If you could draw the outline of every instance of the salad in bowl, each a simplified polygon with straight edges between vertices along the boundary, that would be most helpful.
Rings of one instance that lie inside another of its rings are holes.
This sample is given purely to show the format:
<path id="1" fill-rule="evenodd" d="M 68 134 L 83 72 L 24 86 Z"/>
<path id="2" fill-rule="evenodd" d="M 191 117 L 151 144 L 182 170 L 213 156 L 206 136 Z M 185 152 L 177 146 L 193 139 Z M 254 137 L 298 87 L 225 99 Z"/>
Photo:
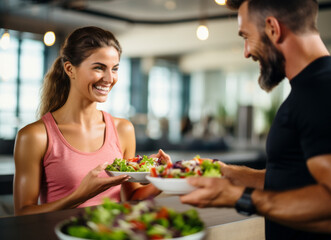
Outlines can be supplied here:
<path id="1" fill-rule="evenodd" d="M 109 176 L 115 176 L 125 174 L 130 176 L 129 182 L 138 182 L 143 183 L 148 182 L 145 177 L 145 176 L 149 174 L 151 168 L 156 167 L 162 166 L 166 166 L 167 164 L 164 160 L 156 158 L 152 158 L 145 155 L 141 156 L 142 155 L 138 155 L 134 158 L 128 159 L 124 159 L 116 158 L 113 163 L 107 166 L 105 170 Z"/>
<path id="2" fill-rule="evenodd" d="M 179 195 L 186 194 L 196 189 L 195 187 L 187 183 L 186 178 L 189 177 L 201 176 L 210 177 L 222 177 L 220 166 L 218 160 L 204 159 L 200 158 L 200 156 L 196 156 L 191 160 L 184 160 L 178 161 L 173 164 L 164 165 L 151 168 L 150 175 L 146 176 L 146 179 L 153 184 L 153 185 L 167 194 L 174 194 Z"/>
<path id="3" fill-rule="evenodd" d="M 87 207 L 84 214 L 59 223 L 55 228 L 55 232 L 61 240 L 85 239 L 120 240 L 125 240 L 130 239 L 137 240 L 160 239 L 173 239 L 180 240 L 193 239 L 197 240 L 203 238 L 205 234 L 204 228 L 204 224 L 199 217 L 197 211 L 193 208 L 184 212 L 179 213 L 169 208 L 162 206 L 157 206 L 153 200 L 148 200 L 142 201 L 136 204 L 122 203 L 117 203 L 105 198 L 103 204 L 96 207 Z"/>
<path id="4" fill-rule="evenodd" d="M 198 155 L 191 160 L 181 160 L 174 163 L 175 164 L 162 165 L 151 168 L 151 177 L 172 178 L 184 178 L 194 176 L 219 177 L 221 177 L 221 172 L 220 165 L 217 160 L 207 159 L 203 159 Z"/>

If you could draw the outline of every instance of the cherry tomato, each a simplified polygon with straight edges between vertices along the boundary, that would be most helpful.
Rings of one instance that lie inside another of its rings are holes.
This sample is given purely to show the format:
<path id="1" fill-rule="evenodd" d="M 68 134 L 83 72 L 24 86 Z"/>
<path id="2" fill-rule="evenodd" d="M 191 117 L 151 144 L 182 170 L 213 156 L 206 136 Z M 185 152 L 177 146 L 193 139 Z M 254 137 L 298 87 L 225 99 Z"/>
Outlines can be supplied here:
<path id="1" fill-rule="evenodd" d="M 123 202 L 123 207 L 124 207 L 130 210 L 132 208 L 130 204 L 126 202 L 124 204 Z"/>
<path id="2" fill-rule="evenodd" d="M 164 238 L 160 235 L 156 234 L 153 235 L 152 236 L 151 234 L 150 239 L 155 240 L 162 239 Z"/>
<path id="3" fill-rule="evenodd" d="M 142 230 L 146 230 L 146 227 L 145 223 L 144 223 L 140 221 L 135 220 L 131 220 L 130 223 L 133 224 L 136 229 Z"/>
<path id="4" fill-rule="evenodd" d="M 139 157 L 137 157 L 129 159 L 129 161 L 133 162 L 137 162 L 139 159 Z"/>
<path id="5" fill-rule="evenodd" d="M 167 219 L 169 215 L 168 212 L 168 210 L 164 207 L 162 207 L 159 212 L 158 212 L 156 217 L 157 219 L 162 218 L 163 218 Z"/>
<path id="6" fill-rule="evenodd" d="M 153 167 L 150 169 L 150 173 L 152 177 L 157 177 L 157 173 L 155 167 Z"/>

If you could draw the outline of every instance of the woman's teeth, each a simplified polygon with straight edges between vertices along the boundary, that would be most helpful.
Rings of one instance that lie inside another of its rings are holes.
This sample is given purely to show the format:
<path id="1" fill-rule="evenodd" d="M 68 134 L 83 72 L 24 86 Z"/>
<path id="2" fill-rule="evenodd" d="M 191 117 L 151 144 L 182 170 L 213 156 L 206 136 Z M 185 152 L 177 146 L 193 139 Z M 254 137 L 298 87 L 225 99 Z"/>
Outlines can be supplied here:
<path id="1" fill-rule="evenodd" d="M 109 87 L 95 86 L 96 89 L 103 91 L 109 91 Z"/>

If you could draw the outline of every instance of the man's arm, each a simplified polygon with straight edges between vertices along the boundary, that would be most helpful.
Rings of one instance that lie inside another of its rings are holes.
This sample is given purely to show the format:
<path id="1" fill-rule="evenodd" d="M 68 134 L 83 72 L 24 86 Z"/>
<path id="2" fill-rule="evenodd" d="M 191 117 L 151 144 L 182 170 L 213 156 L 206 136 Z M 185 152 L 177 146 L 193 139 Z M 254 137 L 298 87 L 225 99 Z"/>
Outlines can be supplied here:
<path id="1" fill-rule="evenodd" d="M 331 154 L 314 157 L 308 160 L 307 164 L 310 172 L 317 182 L 317 184 L 294 190 L 280 192 L 262 191 L 257 190 L 253 192 L 252 199 L 259 213 L 272 220 L 285 225 L 300 229 L 313 231 L 326 232 L 331 233 Z"/>
<path id="2" fill-rule="evenodd" d="M 230 165 L 222 163 L 220 163 L 221 167 L 221 171 L 224 177 L 225 177 L 231 181 L 234 185 L 244 186 L 262 190 L 264 187 L 265 173 L 265 169 L 261 170 L 257 170 L 243 166 Z"/>
<path id="3" fill-rule="evenodd" d="M 312 175 L 316 180 L 317 184 L 311 185 L 303 188 L 285 191 L 264 191 L 261 189 L 256 189 L 252 194 L 252 200 L 259 214 L 276 222 L 295 228 L 307 231 L 311 231 L 331 233 L 331 154 L 312 158 L 308 160 L 308 168 Z M 181 202 L 201 207 L 233 207 L 244 191 L 244 182 L 239 185 L 234 185 L 234 181 L 231 181 L 227 178 L 216 178 L 197 177 L 193 178 L 188 178 L 187 181 L 198 188 L 198 189 L 186 195 L 180 196 Z"/>

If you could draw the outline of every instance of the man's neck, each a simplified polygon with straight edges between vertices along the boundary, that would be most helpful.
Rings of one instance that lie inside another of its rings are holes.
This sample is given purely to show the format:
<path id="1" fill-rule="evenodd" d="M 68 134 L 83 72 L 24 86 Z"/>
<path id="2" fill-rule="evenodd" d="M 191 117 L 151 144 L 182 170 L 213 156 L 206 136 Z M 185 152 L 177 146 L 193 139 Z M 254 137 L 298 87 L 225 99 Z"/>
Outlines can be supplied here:
<path id="1" fill-rule="evenodd" d="M 290 34 L 287 39 L 282 45 L 282 51 L 284 55 L 285 59 L 285 65 L 286 77 L 290 80 L 294 78 L 298 74 L 313 61 L 321 57 L 330 55 L 330 54 L 321 39 L 318 33 L 314 34 L 309 34 L 303 35 L 297 36 L 299 35 Z"/>

